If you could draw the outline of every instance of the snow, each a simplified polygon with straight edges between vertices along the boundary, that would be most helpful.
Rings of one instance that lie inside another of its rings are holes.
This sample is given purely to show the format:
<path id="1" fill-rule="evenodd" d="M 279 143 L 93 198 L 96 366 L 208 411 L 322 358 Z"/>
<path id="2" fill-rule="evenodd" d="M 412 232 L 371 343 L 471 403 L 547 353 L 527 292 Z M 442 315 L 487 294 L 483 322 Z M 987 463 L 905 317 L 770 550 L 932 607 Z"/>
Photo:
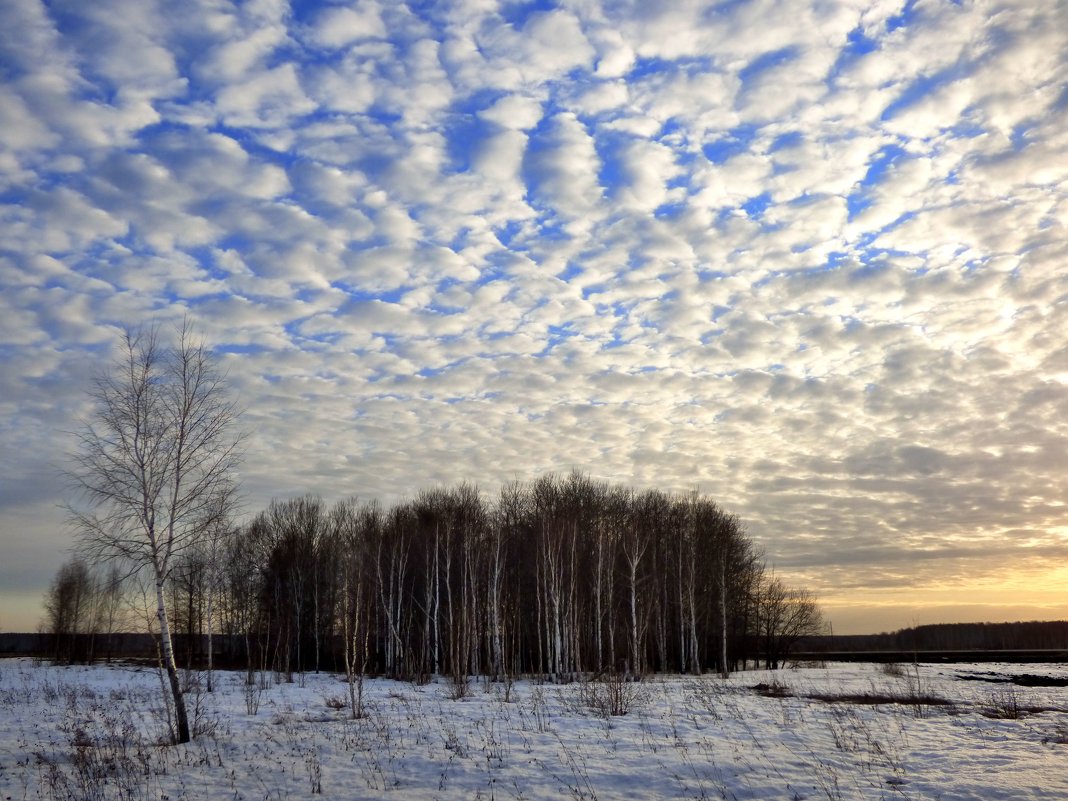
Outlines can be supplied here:
<path id="1" fill-rule="evenodd" d="M 892 671 L 875 664 L 844 664 L 737 673 L 732 678 L 659 676 L 628 685 L 472 682 L 468 696 L 454 701 L 452 685 L 442 679 L 423 685 L 376 679 L 365 682 L 367 716 L 356 721 L 336 707 L 348 691 L 341 675 L 308 673 L 291 684 L 265 673 L 266 689 L 246 688 L 243 673 L 217 673 L 215 693 L 189 693 L 189 704 L 205 732 L 185 747 L 163 746 L 166 718 L 157 671 L 135 666 L 56 667 L 25 660 L 0 660 L 0 799 L 195 799 L 204 801 L 311 798 L 376 799 L 632 799 L 984 799 L 1068 799 L 1068 689 L 1054 686 L 1022 686 L 992 679 L 1025 674 L 1068 680 L 1068 665 L 911 665 Z M 621 717 L 601 714 L 598 702 L 610 688 L 624 692 L 630 711 Z M 913 702 L 942 698 L 947 704 Z M 828 700 L 853 695 L 853 702 Z"/>

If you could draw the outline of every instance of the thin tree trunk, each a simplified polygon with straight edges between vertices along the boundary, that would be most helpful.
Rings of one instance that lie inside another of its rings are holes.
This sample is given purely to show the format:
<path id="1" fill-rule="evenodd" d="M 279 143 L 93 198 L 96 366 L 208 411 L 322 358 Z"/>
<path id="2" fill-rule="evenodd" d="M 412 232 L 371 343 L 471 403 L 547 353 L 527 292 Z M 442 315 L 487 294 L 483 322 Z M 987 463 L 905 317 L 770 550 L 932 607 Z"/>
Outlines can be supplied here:
<path id="1" fill-rule="evenodd" d="M 207 619 L 207 653 L 206 668 L 207 672 L 206 681 L 206 690 L 210 693 L 214 691 L 213 682 L 213 669 L 214 665 L 213 654 L 213 633 L 214 589 L 209 584 L 206 615 Z M 214 566 L 210 566 L 209 571 L 215 570 Z"/>
<path id="2" fill-rule="evenodd" d="M 594 671 L 603 671 L 605 667 L 603 656 L 603 646 L 602 642 L 603 632 L 602 588 L 604 569 L 603 563 L 604 535 L 599 523 L 597 529 L 597 554 L 595 578 L 595 638 L 596 642 Z"/>
<path id="3" fill-rule="evenodd" d="M 721 667 L 720 673 L 722 678 L 729 678 L 729 668 L 727 660 L 727 629 L 726 576 L 726 555 L 721 556 L 720 575 L 721 651 L 720 657 Z"/>
<path id="4" fill-rule="evenodd" d="M 441 671 L 440 654 L 440 644 L 441 640 L 440 627 L 440 610 L 441 606 L 440 589 L 440 569 L 439 565 L 440 545 L 440 527 L 436 523 L 435 530 L 433 568 L 433 673 L 439 676 Z"/>
<path id="5" fill-rule="evenodd" d="M 181 744 L 189 742 L 191 737 L 184 697 L 174 657 L 174 653 L 169 622 L 166 610 L 164 591 L 164 585 L 161 577 L 156 579 L 157 613 L 160 627 L 161 645 L 161 655 L 168 677 L 175 708 L 176 728 L 176 743 Z"/>
<path id="6" fill-rule="evenodd" d="M 637 559 L 631 559 L 628 554 L 629 566 L 629 576 L 630 596 L 629 600 L 630 618 L 631 664 L 631 670 L 636 674 L 641 674 L 641 669 L 639 662 L 639 639 L 637 609 Z"/>

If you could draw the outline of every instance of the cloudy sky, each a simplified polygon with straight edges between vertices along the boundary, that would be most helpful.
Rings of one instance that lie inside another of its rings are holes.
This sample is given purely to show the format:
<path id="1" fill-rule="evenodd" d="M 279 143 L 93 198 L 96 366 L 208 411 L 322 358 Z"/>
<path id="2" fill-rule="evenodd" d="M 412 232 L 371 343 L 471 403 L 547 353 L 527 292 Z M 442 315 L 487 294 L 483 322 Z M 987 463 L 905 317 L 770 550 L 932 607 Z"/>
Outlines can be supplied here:
<path id="1" fill-rule="evenodd" d="M 741 516 L 782 575 L 817 590 L 838 632 L 897 629 L 920 621 L 1068 618 L 1068 5 L 1057 0 L 695 2 L 457 0 L 453 2 L 262 0 L 7 0 L 0 12 L 0 631 L 33 629 L 43 590 L 66 554 L 63 468 L 94 371 L 108 364 L 122 326 L 190 317 L 224 361 L 251 436 L 242 477 L 247 511 L 300 492 L 397 500 L 422 488 L 467 480 L 492 494 L 502 481 L 573 469 L 628 486 L 704 491 Z"/>

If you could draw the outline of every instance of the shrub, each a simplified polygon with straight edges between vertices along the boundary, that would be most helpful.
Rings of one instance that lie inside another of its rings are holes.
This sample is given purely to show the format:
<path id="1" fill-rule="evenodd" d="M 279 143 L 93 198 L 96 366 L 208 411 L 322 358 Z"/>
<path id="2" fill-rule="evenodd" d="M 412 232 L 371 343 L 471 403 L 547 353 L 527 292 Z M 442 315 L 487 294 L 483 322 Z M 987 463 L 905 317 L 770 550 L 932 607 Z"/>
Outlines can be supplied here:
<path id="1" fill-rule="evenodd" d="M 639 681 L 628 679 L 623 672 L 614 671 L 596 679 L 582 682 L 580 686 L 580 700 L 585 707 L 606 718 L 613 716 L 624 716 L 645 700 L 645 691 Z"/>

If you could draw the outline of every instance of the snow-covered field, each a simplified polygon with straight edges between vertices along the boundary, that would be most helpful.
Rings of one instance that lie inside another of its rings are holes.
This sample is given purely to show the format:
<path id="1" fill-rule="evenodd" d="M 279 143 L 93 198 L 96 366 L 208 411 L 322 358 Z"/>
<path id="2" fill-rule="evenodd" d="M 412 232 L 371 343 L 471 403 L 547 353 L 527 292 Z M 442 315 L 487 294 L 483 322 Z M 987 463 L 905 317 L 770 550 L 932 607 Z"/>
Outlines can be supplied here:
<path id="1" fill-rule="evenodd" d="M 1068 799 L 1068 689 L 977 680 L 1024 674 L 1066 680 L 1068 665 L 997 665 L 905 666 L 894 672 L 870 663 L 742 673 L 725 681 L 715 677 L 655 677 L 639 684 L 472 684 L 469 696 L 453 701 L 451 685 L 442 680 L 421 686 L 384 680 L 366 682 L 367 716 L 353 721 L 342 708 L 347 686 L 337 674 L 307 675 L 291 685 L 267 675 L 267 688 L 245 687 L 242 673 L 218 673 L 216 692 L 189 695 L 203 733 L 191 744 L 177 748 L 158 745 L 166 727 L 157 672 L 132 666 L 56 668 L 22 659 L 0 661 L 0 799 L 271 800 L 317 796 L 346 799 L 920 799 Z M 630 710 L 623 716 L 602 715 L 600 703 L 611 689 L 623 691 Z"/>

